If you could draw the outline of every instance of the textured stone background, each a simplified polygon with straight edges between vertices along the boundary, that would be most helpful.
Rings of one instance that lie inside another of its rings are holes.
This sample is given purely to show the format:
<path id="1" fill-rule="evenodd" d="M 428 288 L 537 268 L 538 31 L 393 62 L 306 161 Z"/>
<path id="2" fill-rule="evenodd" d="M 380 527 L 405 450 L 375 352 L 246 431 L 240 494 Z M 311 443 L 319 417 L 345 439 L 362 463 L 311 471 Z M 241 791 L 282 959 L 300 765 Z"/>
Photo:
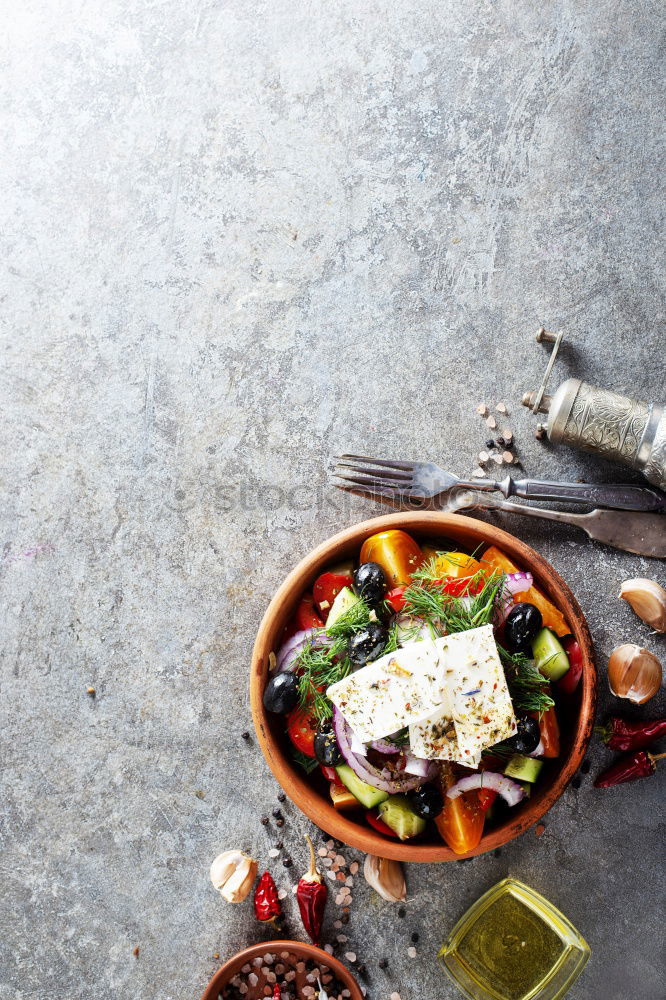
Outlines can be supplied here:
<path id="1" fill-rule="evenodd" d="M 0 240 L 2 256 L 2 734 L 0 998 L 196 998 L 222 957 L 258 937 L 250 906 L 228 907 L 208 885 L 208 862 L 225 846 L 245 846 L 265 861 L 275 835 L 258 824 L 278 790 L 256 749 L 238 738 L 250 726 L 246 672 L 255 630 L 274 588 L 293 563 L 326 535 L 377 510 L 363 500 L 344 501 L 326 486 L 326 462 L 339 448 L 438 459 L 453 471 L 468 472 L 484 435 L 473 409 L 480 399 L 508 401 L 525 468 L 534 475 L 611 478 L 616 469 L 533 441 L 533 418 L 517 406 L 523 390 L 536 386 L 547 355 L 532 339 L 541 321 L 571 336 L 558 368 L 650 399 L 664 394 L 661 8 L 657 0 L 541 3 L 519 0 L 299 3 L 294 0 L 29 0 L 4 6 L 1 45 L 2 186 Z M 407 919 L 358 886 L 349 941 L 370 970 L 369 997 L 438 1000 L 458 995 L 434 965 L 434 950 L 470 901 L 509 872 L 542 890 L 569 915 L 592 945 L 593 959 L 571 998 L 661 999 L 660 807 L 665 778 L 595 794 L 590 780 L 610 755 L 594 746 L 591 773 L 550 812 L 542 840 L 529 833 L 500 853 L 462 865 L 410 867 Z M 540 549 L 571 583 L 588 617 L 600 659 L 602 707 L 611 706 L 602 667 L 618 642 L 635 639 L 664 656 L 666 649 L 615 597 L 621 579 L 641 574 L 665 579 L 662 565 L 586 544 L 578 533 L 504 520 Z M 285 839 L 300 869 L 306 820 L 289 807 Z M 420 930 L 419 959 L 406 957 L 409 931 Z M 376 968 L 383 953 L 392 959 L 388 974 Z"/>

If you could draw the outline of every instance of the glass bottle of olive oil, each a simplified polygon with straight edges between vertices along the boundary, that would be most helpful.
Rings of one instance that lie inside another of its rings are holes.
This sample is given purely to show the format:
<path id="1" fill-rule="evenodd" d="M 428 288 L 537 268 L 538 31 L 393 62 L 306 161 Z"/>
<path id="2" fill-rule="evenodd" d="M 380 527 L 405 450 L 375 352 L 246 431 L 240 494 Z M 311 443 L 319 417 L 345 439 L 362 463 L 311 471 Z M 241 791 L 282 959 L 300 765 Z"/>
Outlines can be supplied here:
<path id="1" fill-rule="evenodd" d="M 518 881 L 507 877 L 486 893 L 463 915 L 439 953 L 448 974 L 470 1000 L 560 1000 L 580 974 L 590 955 L 589 947 L 571 923 L 541 895 Z"/>

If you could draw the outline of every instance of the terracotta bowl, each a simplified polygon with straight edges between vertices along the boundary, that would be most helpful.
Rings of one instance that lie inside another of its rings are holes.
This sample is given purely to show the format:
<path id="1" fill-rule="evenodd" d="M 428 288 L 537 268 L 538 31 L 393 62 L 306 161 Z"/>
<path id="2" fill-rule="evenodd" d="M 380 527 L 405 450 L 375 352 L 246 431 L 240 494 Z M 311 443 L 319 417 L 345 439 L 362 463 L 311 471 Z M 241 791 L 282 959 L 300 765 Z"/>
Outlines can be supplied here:
<path id="1" fill-rule="evenodd" d="M 265 942 L 249 947 L 238 953 L 226 962 L 217 971 L 205 989 L 202 1000 L 217 1000 L 221 991 L 241 969 L 245 963 L 268 952 L 291 951 L 300 959 L 305 960 L 309 959 L 329 967 L 334 974 L 350 992 L 350 1000 L 364 1000 L 360 988 L 347 968 L 335 958 L 316 946 L 290 940 L 278 940 Z"/>
<path id="2" fill-rule="evenodd" d="M 253 652 L 250 682 L 251 707 L 259 743 L 271 770 L 287 795 L 315 824 L 335 838 L 359 850 L 392 859 L 417 862 L 461 860 L 439 838 L 436 831 L 410 843 L 388 839 L 367 826 L 362 818 L 337 812 L 331 805 L 324 777 L 306 775 L 290 758 L 283 718 L 266 712 L 261 701 L 267 675 L 269 652 L 277 650 L 283 630 L 302 595 L 326 567 L 350 558 L 357 559 L 364 539 L 379 531 L 400 528 L 425 541 L 440 539 L 447 549 L 454 544 L 468 552 L 495 544 L 523 570 L 531 572 L 537 585 L 563 613 L 582 651 L 583 667 L 582 680 L 575 694 L 562 703 L 558 714 L 561 730 L 562 752 L 559 760 L 547 762 L 531 797 L 509 811 L 503 823 L 491 827 L 468 857 L 494 850 L 526 831 L 552 807 L 582 763 L 593 728 L 596 703 L 596 675 L 591 638 L 581 610 L 573 594 L 549 563 L 530 547 L 503 530 L 482 521 L 455 514 L 432 512 L 396 513 L 364 521 L 337 534 L 310 552 L 285 579 L 272 600 L 260 625 Z"/>

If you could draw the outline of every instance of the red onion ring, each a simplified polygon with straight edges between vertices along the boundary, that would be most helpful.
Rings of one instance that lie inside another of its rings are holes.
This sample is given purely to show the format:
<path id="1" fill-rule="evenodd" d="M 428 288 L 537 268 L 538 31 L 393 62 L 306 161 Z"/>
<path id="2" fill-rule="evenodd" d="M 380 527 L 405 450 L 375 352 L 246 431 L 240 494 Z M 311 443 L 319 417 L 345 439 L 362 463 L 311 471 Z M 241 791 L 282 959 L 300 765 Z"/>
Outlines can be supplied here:
<path id="1" fill-rule="evenodd" d="M 513 595 L 527 591 L 533 584 L 533 578 L 531 573 L 515 573 L 506 576 L 496 598 L 495 623 L 497 627 L 501 626 L 504 622 L 509 613 L 515 605 Z"/>
<path id="2" fill-rule="evenodd" d="M 374 740 L 376 741 L 371 741 L 370 746 L 379 753 L 386 755 L 396 755 L 401 752 L 401 748 L 385 740 Z"/>
<path id="3" fill-rule="evenodd" d="M 297 632 L 281 646 L 276 658 L 276 666 L 275 673 L 279 673 L 294 669 L 296 661 L 308 642 L 312 642 L 314 646 L 322 647 L 331 644 L 333 640 L 318 629 L 312 628 Z"/>
<path id="4" fill-rule="evenodd" d="M 483 771 L 464 777 L 447 790 L 447 798 L 455 799 L 469 790 L 484 788 L 496 791 L 510 806 L 514 806 L 524 798 L 525 793 L 520 784 L 500 773 L 488 771 Z"/>
<path id="5" fill-rule="evenodd" d="M 367 760 L 354 753 L 351 748 L 351 729 L 341 712 L 334 705 L 333 720 L 333 726 L 337 742 L 341 752 L 346 762 L 358 777 L 373 787 L 391 794 L 396 794 L 408 791 L 421 785 L 434 773 L 434 767 L 429 768 L 428 777 L 419 776 L 399 777 L 387 777 L 387 772 L 377 768 Z"/>

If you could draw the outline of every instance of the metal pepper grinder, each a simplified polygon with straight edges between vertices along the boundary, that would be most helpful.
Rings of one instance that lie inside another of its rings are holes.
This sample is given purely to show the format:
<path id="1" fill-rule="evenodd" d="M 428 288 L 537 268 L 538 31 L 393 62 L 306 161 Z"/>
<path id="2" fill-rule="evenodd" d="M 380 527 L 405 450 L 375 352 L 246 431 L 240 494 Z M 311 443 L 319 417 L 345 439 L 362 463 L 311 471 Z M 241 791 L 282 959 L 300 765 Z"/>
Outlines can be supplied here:
<path id="1" fill-rule="evenodd" d="M 563 333 L 551 333 L 541 327 L 536 336 L 537 342 L 554 344 L 540 388 L 523 396 L 522 403 L 536 414 L 541 413 L 548 414 L 547 423 L 537 425 L 537 434 L 546 435 L 554 443 L 562 443 L 594 453 L 639 470 L 647 480 L 661 489 L 666 491 L 666 414 L 664 405 L 637 400 L 590 384 L 576 378 L 571 378 L 562 383 L 553 395 L 547 395 L 545 389 L 563 338 Z"/>

